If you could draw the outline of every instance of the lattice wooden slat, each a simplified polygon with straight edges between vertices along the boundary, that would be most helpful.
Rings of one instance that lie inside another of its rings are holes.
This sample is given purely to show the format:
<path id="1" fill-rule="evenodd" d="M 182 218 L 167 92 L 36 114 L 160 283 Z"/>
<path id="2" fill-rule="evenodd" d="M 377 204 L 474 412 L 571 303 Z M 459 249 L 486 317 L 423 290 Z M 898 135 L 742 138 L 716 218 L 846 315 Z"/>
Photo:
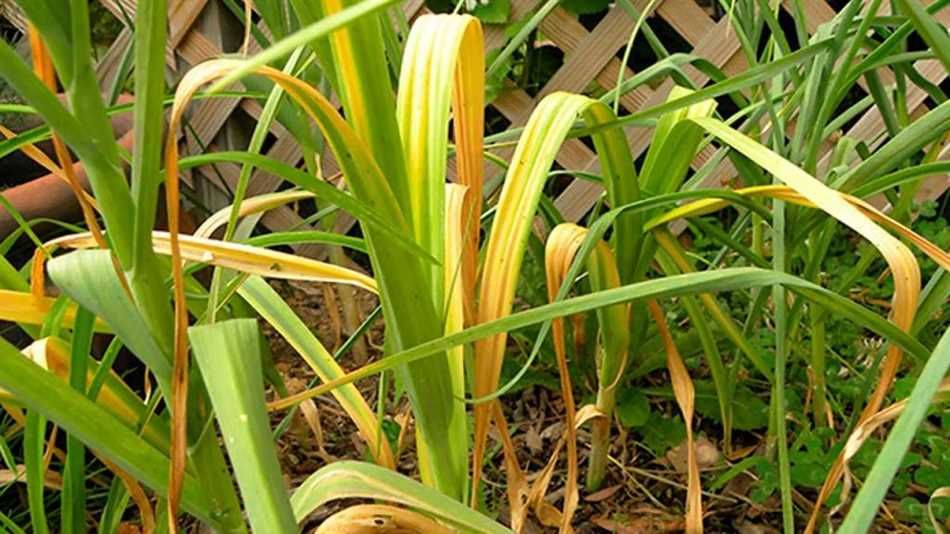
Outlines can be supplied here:
<path id="1" fill-rule="evenodd" d="M 541 97 L 554 91 L 583 91 L 594 82 L 606 91 L 615 87 L 620 69 L 627 79 L 635 73 L 618 59 L 636 22 L 621 5 L 614 5 L 590 31 L 574 15 L 556 7 L 539 26 L 545 38 L 564 52 L 564 62 L 534 98 L 517 87 L 509 87 L 491 105 L 515 126 L 523 125 Z M 727 16 L 715 21 L 697 0 L 664 0 L 657 2 L 647 21 L 662 19 L 691 47 L 690 53 L 701 56 L 731 75 L 746 68 L 745 57 Z M 169 66 L 180 74 L 189 67 L 223 54 L 215 36 L 201 31 L 201 13 L 221 0 L 172 0 L 169 21 Z M 193 131 L 183 137 L 189 151 L 216 141 L 236 111 L 257 116 L 261 108 L 257 101 L 236 99 L 209 99 L 195 105 L 189 118 Z M 554 201 L 567 219 L 576 220 L 583 216 L 603 192 L 599 186 L 586 181 L 573 180 Z M 622 96 L 619 103 L 629 113 L 663 102 L 674 83 L 668 80 L 655 86 L 642 86 Z M 597 156 L 578 139 L 566 141 L 556 160 L 563 168 L 597 172 Z M 884 122 L 876 108 L 871 108 L 844 134 L 877 147 L 885 137 Z M 835 10 L 824 0 L 801 2 L 783 1 L 782 7 L 795 17 L 795 4 L 803 5 L 805 27 L 810 34 L 835 16 Z M 277 138 L 267 155 L 298 165 L 301 155 L 285 129 L 276 124 L 271 133 Z M 112 78 L 132 35 L 126 29 L 100 62 L 98 71 L 104 80 Z M 275 231 L 301 223 L 299 216 L 285 206 L 263 219 Z M 645 128 L 628 128 L 625 133 L 635 158 L 647 149 L 653 131 Z M 196 174 L 225 190 L 233 187 L 236 175 L 232 167 L 219 165 L 224 181 L 208 169 L 197 169 Z M 720 186 L 735 176 L 735 171 L 727 158 L 722 158 L 702 186 Z M 932 83 L 941 83 L 948 74 L 936 61 L 920 61 L 914 67 Z M 503 47 L 507 39 L 502 26 L 489 25 L 485 27 L 486 53 Z M 99 0 L 121 20 L 134 14 L 137 0 Z M 512 0 L 511 20 L 522 20 L 539 7 L 541 0 Z M 11 0 L 0 0 L 0 14 L 25 31 L 26 21 Z M 915 114 L 925 112 L 926 93 L 912 84 L 908 90 L 908 108 Z M 266 193 L 279 186 L 279 180 L 257 172 L 252 181 L 253 193 Z M 424 0 L 406 0 L 401 7 L 409 21 L 426 11 Z M 695 170 L 717 155 L 717 148 L 708 145 L 692 163 Z M 683 70 L 698 88 L 708 84 L 708 77 L 688 65 Z M 920 188 L 933 198 L 947 188 L 946 176 L 930 180 L 936 186 Z M 323 161 L 327 175 L 337 171 L 332 156 Z M 889 69 L 878 69 L 885 84 L 895 79 Z M 937 17 L 944 25 L 950 24 L 950 10 L 942 10 Z M 832 146 L 827 145 L 819 166 L 825 169 Z M 634 0 L 633 5 L 640 11 L 651 2 L 647 0 Z M 489 178 L 500 171 L 496 166 L 486 165 Z M 501 157 L 510 157 L 511 149 L 498 151 Z M 450 176 L 454 176 L 454 162 L 450 161 Z M 763 132 L 769 132 L 769 124 L 763 121 Z M 885 2 L 881 13 L 888 13 L 889 7 Z"/>

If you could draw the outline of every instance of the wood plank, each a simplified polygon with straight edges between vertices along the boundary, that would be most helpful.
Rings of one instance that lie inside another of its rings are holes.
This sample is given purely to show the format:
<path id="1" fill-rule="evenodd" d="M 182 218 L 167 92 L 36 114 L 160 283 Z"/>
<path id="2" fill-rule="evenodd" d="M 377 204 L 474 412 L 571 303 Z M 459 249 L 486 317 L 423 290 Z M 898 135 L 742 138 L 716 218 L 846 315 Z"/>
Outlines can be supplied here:
<path id="1" fill-rule="evenodd" d="M 545 85 L 536 98 L 538 102 L 546 95 L 556 91 L 580 92 L 587 86 L 626 42 L 636 22 L 622 9 L 615 9 L 609 11 L 596 27 L 579 42 L 574 50 L 567 52 L 563 64 Z"/>
<path id="2" fill-rule="evenodd" d="M 506 25 L 486 24 L 483 29 L 485 49 L 486 53 L 501 48 L 507 44 L 508 40 L 506 33 Z M 509 21 L 518 21 L 522 20 L 535 10 L 540 5 L 540 0 L 512 0 L 511 3 Z"/>
<path id="3" fill-rule="evenodd" d="M 865 113 L 845 134 L 849 137 L 867 142 L 872 151 L 884 142 L 886 128 L 879 110 L 875 106 Z M 923 60 L 915 63 L 915 68 L 927 79 L 936 84 L 940 83 L 947 78 L 947 72 L 937 60 Z M 915 85 L 908 84 L 907 101 L 908 110 L 920 110 L 928 97 L 927 93 Z M 830 149 L 820 160 L 818 164 L 819 174 L 826 172 L 831 155 Z"/>
<path id="4" fill-rule="evenodd" d="M 800 3 L 802 7 L 804 16 L 805 28 L 809 34 L 813 34 L 820 25 L 832 19 L 837 13 L 823 0 L 808 0 L 810 1 Z M 793 0 L 783 0 L 783 6 L 792 17 L 796 17 L 796 9 Z"/>
<path id="5" fill-rule="evenodd" d="M 584 37 L 588 32 L 577 18 L 564 10 L 555 9 L 545 20 L 541 26 L 542 30 L 551 36 L 551 40 L 567 54 L 575 53 Z M 616 85 L 618 77 L 618 71 L 623 63 L 615 55 L 611 55 L 608 62 L 601 71 L 597 73 L 596 80 L 604 89 L 613 89 Z M 644 85 L 621 96 L 620 101 L 622 106 L 629 111 L 640 109 L 652 94 L 652 90 Z M 624 79 L 631 77 L 636 73 L 632 70 L 624 66 Z M 555 26 L 559 30 L 556 32 L 552 31 Z"/>
<path id="6" fill-rule="evenodd" d="M 567 220 L 577 221 L 586 213 L 603 192 L 599 185 L 576 179 L 555 201 L 555 205 Z M 729 24 L 729 19 L 723 18 L 716 25 L 716 30 L 708 33 L 697 45 L 693 53 L 702 55 L 718 66 L 726 64 L 739 50 L 739 45 L 734 35 L 725 31 Z M 638 128 L 630 128 L 628 134 L 629 146 L 635 159 L 647 149 L 652 138 L 652 129 Z M 674 84 L 671 80 L 665 80 L 644 105 L 647 108 L 663 103 Z M 695 69 L 683 69 L 698 86 L 702 86 L 709 78 Z M 596 158 L 592 158 L 586 167 L 579 168 L 594 173 L 598 167 Z M 712 156 L 711 148 L 707 147 L 701 158 L 707 158 Z M 693 162 L 695 166 L 702 159 Z"/>
<path id="7" fill-rule="evenodd" d="M 233 191 L 237 186 L 240 169 L 239 165 L 227 162 L 216 164 L 216 169 L 202 168 L 198 169 L 203 177 L 203 183 L 211 185 L 223 192 Z M 261 219 L 260 224 L 272 231 L 284 231 L 294 227 L 300 230 L 313 230 L 312 226 L 303 224 L 303 219 L 288 206 L 282 206 L 266 212 Z M 313 257 L 318 257 L 322 252 L 318 245 L 306 244 L 293 247 L 296 253 Z"/>
<path id="8" fill-rule="evenodd" d="M 709 16 L 704 9 L 693 0 L 666 0 L 660 3 L 656 11 L 661 17 L 677 31 L 686 41 L 695 46 L 705 37 L 708 32 L 716 30 L 716 23 Z"/>
<path id="9" fill-rule="evenodd" d="M 0 8 L 0 14 L 15 26 L 21 33 L 26 34 L 28 31 L 28 21 L 27 19 L 19 7 L 11 0 L 4 0 Z"/>
<path id="10" fill-rule="evenodd" d="M 169 45 L 175 49 L 189 31 L 197 18 L 209 0 L 173 0 L 169 8 L 168 39 Z"/>
<path id="11" fill-rule="evenodd" d="M 125 54 L 132 45 L 132 33 L 129 28 L 123 27 L 116 39 L 99 61 L 96 66 L 96 72 L 101 90 L 106 91 L 116 76 L 121 65 L 122 60 Z"/>

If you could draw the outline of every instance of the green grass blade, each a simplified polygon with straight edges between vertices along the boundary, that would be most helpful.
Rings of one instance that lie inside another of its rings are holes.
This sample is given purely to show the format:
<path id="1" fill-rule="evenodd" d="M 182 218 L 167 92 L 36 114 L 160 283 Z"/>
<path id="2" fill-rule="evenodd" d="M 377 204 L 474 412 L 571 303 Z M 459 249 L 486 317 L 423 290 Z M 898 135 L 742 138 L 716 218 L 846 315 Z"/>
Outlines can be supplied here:
<path id="1" fill-rule="evenodd" d="M 288 55 L 296 49 L 346 26 L 361 18 L 379 12 L 398 0 L 367 0 L 322 19 L 274 43 L 264 51 L 249 59 L 227 76 L 216 83 L 210 88 L 209 92 L 216 92 L 221 90 L 249 74 L 256 68 L 270 63 Z"/>
<path id="2" fill-rule="evenodd" d="M 188 335 L 221 429 L 242 494 L 247 514 L 253 530 L 259 532 L 291 533 L 297 531 L 271 435 L 265 405 L 257 322 L 253 319 L 235 319 L 208 325 L 189 327 Z"/>
<path id="3" fill-rule="evenodd" d="M 23 2 L 19 6 L 30 21 L 42 35 L 46 46 L 49 50 L 52 59 L 56 68 L 62 73 L 64 84 L 70 81 L 72 73 L 72 39 L 71 35 L 69 6 L 61 0 L 40 0 L 32 2 Z"/>
<path id="4" fill-rule="evenodd" d="M 604 179 L 608 202 L 613 208 L 629 204 L 640 199 L 640 186 L 632 155 L 626 139 L 616 133 L 594 136 L 593 140 Z M 634 271 L 638 261 L 642 238 L 642 215 L 637 212 L 629 212 L 618 217 L 614 222 L 611 244 L 616 257 L 621 283 L 629 283 L 635 280 Z M 589 107 L 585 112 L 586 123 L 594 124 L 611 121 L 616 117 L 608 107 L 598 105 Z"/>
<path id="5" fill-rule="evenodd" d="M 902 130 L 899 134 L 880 147 L 869 157 L 861 163 L 839 177 L 830 184 L 834 188 L 847 192 L 863 184 L 872 178 L 887 172 L 900 164 L 923 147 L 937 139 L 944 134 L 946 124 L 950 123 L 950 100 L 934 108 Z"/>
<path id="6" fill-rule="evenodd" d="M 362 253 L 367 253 L 367 248 L 364 240 L 332 232 L 318 231 L 291 231 L 287 232 L 274 232 L 253 237 L 242 242 L 251 246 L 267 247 L 299 244 L 316 243 L 341 246 Z"/>
<path id="7" fill-rule="evenodd" d="M 477 325 L 455 334 L 445 336 L 393 354 L 350 373 L 342 378 L 310 391 L 304 397 L 315 396 L 408 362 L 428 357 L 432 354 L 494 335 L 561 317 L 589 311 L 617 303 L 676 297 L 683 295 L 762 287 L 780 283 L 806 298 L 828 309 L 829 313 L 848 318 L 891 341 L 916 358 L 922 361 L 928 357 L 930 351 L 917 340 L 886 319 L 838 294 L 795 276 L 757 268 L 745 267 L 723 269 L 673 276 L 626 285 L 622 287 L 567 299 L 512 314 L 506 317 Z M 278 406 L 292 404 L 301 398 L 294 397 L 273 404 Z M 586 252 L 582 246 L 576 257 L 585 258 Z M 592 229 L 588 234 L 588 241 L 593 236 L 599 237 Z"/>
<path id="8" fill-rule="evenodd" d="M 80 440 L 70 434 L 67 438 L 66 464 L 63 474 L 63 488 L 61 494 L 61 532 L 85 532 L 86 493 L 85 488 L 85 448 Z M 77 312 L 73 334 L 70 356 L 69 381 L 70 387 L 85 395 L 89 354 L 91 346 L 95 315 L 81 307 Z"/>
<path id="9" fill-rule="evenodd" d="M 789 350 L 786 346 L 788 341 L 787 331 L 788 327 L 787 319 L 788 309 L 785 286 L 775 283 L 772 287 L 772 298 L 775 309 L 774 315 L 776 324 L 774 333 L 775 349 L 774 379 L 772 385 L 772 395 L 771 399 L 773 423 L 770 427 L 775 429 L 774 441 L 777 448 L 780 492 L 781 496 L 783 523 L 785 534 L 794 534 L 794 510 L 792 502 L 792 494 L 790 466 L 787 435 L 785 390 L 786 370 Z M 785 205 L 783 201 L 776 200 L 773 205 L 773 233 L 772 237 L 773 257 L 773 267 L 776 271 L 783 272 L 787 270 L 785 243 L 786 228 L 785 223 Z"/>
<path id="10" fill-rule="evenodd" d="M 320 342 L 308 327 L 271 286 L 261 278 L 253 276 L 248 278 L 238 291 L 241 297 L 293 347 L 324 382 L 338 378 L 346 374 L 333 357 Z M 357 388 L 351 385 L 334 391 L 335 397 L 357 426 L 368 445 L 372 454 L 382 466 L 393 467 L 394 463 L 388 441 L 379 433 L 373 412 Z"/>
<path id="11" fill-rule="evenodd" d="M 11 392 L 19 401 L 40 413 L 63 429 L 81 440 L 89 447 L 98 451 L 158 493 L 163 495 L 167 488 L 168 458 L 102 408 L 29 360 L 7 342 L 0 340 L 0 385 Z M 197 483 L 190 475 L 186 474 L 181 503 L 191 513 L 213 525 L 219 524 L 206 496 L 201 492 Z"/>
<path id="12" fill-rule="evenodd" d="M 866 198 L 889 189 L 903 185 L 910 182 L 914 182 L 928 176 L 950 173 L 950 161 L 938 161 L 909 167 L 875 178 L 869 179 L 850 193 L 861 198 Z"/>
<path id="13" fill-rule="evenodd" d="M 30 292 L 30 285 L 27 281 L 5 256 L 0 256 L 0 287 L 10 290 L 14 290 L 20 292 Z"/>
<path id="14" fill-rule="evenodd" d="M 860 490 L 851 506 L 850 510 L 838 532 L 845 533 L 858 533 L 868 531 L 905 455 L 909 449 L 918 428 L 925 417 L 936 392 L 950 368 L 950 329 L 944 334 L 922 370 L 903 411 L 889 434 Z"/>
<path id="15" fill-rule="evenodd" d="M 139 6 L 135 13 L 135 50 L 134 91 L 135 97 L 133 109 L 134 129 L 134 139 L 131 170 L 131 194 L 134 200 L 135 221 L 133 269 L 142 264 L 154 262 L 154 253 L 151 246 L 151 232 L 154 226 L 160 180 L 163 123 L 162 116 L 165 92 L 165 55 L 167 7 L 167 0 L 153 0 Z"/>
<path id="16" fill-rule="evenodd" d="M 912 333 L 918 333 L 941 309 L 945 314 L 947 311 L 946 307 L 947 300 L 950 295 L 950 272 L 940 268 L 932 277 L 922 292 L 920 302 L 918 306 L 916 318 L 911 330 Z"/>
<path id="17" fill-rule="evenodd" d="M 287 16 L 284 12 L 284 3 L 274 0 L 258 0 L 254 6 L 268 28 L 276 39 L 282 39 L 286 33 Z"/>
<path id="18" fill-rule="evenodd" d="M 893 137 L 899 133 L 901 126 L 888 91 L 876 70 L 869 70 L 864 77 L 869 91 L 882 118 L 889 136 Z"/>
<path id="19" fill-rule="evenodd" d="M 46 440 L 47 420 L 38 410 L 30 409 L 27 414 L 23 440 L 23 452 L 26 477 L 30 520 L 33 532 L 37 534 L 49 534 L 44 498 L 45 482 L 44 447 Z M 10 346 L 4 343 L 0 350 Z"/>
<path id="20" fill-rule="evenodd" d="M 941 62 L 945 70 L 950 70 L 950 39 L 946 27 L 937 22 L 917 0 L 897 0 L 897 4 L 903 13 L 907 15 L 917 32 Z"/>
<path id="21" fill-rule="evenodd" d="M 609 103 L 620 95 L 625 94 L 650 81 L 671 72 L 681 72 L 682 65 L 692 65 L 698 69 L 702 65 L 707 65 L 702 68 L 708 68 L 716 69 L 715 65 L 709 64 L 707 60 L 699 56 L 683 53 L 676 53 L 664 58 L 639 71 L 631 77 L 626 79 L 618 86 L 598 98 L 603 102 Z M 720 75 L 718 81 L 725 78 Z"/>
<path id="22" fill-rule="evenodd" d="M 591 435 L 591 454 L 587 473 L 586 486 L 589 492 L 599 489 L 606 471 L 607 458 L 609 450 L 609 438 L 616 402 L 617 391 L 622 379 L 622 374 L 626 367 L 630 349 L 629 318 L 629 307 L 623 303 L 597 309 L 596 313 L 601 334 L 601 353 L 598 359 L 598 386 L 596 404 L 598 411 L 604 414 L 605 418 L 592 422 Z M 611 250 L 603 241 L 599 241 L 593 253 L 588 259 L 588 270 L 591 289 L 594 292 L 618 287 L 621 283 L 616 260 Z"/>
<path id="23" fill-rule="evenodd" d="M 99 522 L 97 534 L 114 534 L 118 532 L 118 528 L 130 500 L 130 497 L 121 479 L 115 477 L 110 486 Z"/>
<path id="24" fill-rule="evenodd" d="M 544 19 L 560 2 L 560 0 L 547 0 L 517 32 L 499 53 L 488 67 L 486 77 L 490 80 L 495 79 L 505 66 L 505 65 L 518 48 L 521 47 L 531 34 L 541 23 Z"/>
<path id="25" fill-rule="evenodd" d="M 641 189 L 645 195 L 654 195 L 672 192 L 678 190 L 683 181 L 703 137 L 702 129 L 687 119 L 695 117 L 708 117 L 713 114 L 716 104 L 714 100 L 704 99 L 694 104 L 665 113 L 659 119 L 640 174 Z M 687 98 L 697 93 L 675 85 L 667 100 L 668 103 Z"/>
<path id="26" fill-rule="evenodd" d="M 26 534 L 26 531 L 14 522 L 6 513 L 0 511 L 0 525 L 7 529 L 10 533 L 15 534 Z"/>

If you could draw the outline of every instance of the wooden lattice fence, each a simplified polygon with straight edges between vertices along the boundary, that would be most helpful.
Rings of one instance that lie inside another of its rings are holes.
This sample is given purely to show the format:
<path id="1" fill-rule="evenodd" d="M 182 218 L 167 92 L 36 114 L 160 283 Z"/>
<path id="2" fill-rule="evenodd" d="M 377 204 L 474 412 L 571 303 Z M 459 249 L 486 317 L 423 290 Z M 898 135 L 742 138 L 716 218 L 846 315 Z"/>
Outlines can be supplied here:
<path id="1" fill-rule="evenodd" d="M 624 7 L 615 4 L 590 30 L 575 15 L 557 7 L 541 22 L 541 33 L 563 52 L 563 63 L 534 97 L 511 84 L 490 104 L 514 126 L 523 125 L 540 99 L 553 91 L 582 92 L 594 82 L 606 91 L 614 88 L 621 67 L 626 78 L 635 74 L 618 59 L 636 22 Z M 215 0 L 173 0 L 169 16 L 168 70 L 179 75 L 192 65 L 238 49 L 232 30 L 230 37 L 222 20 L 233 17 Z M 729 75 L 741 72 L 747 65 L 728 17 L 715 17 L 697 0 L 663 0 L 655 3 L 649 20 L 660 18 L 692 47 L 690 53 L 705 58 Z M 242 113 L 256 119 L 263 109 L 255 99 L 207 99 L 195 104 L 189 119 L 191 128 L 181 141 L 186 151 L 240 148 L 241 128 L 228 119 Z M 215 169 L 195 168 L 187 179 L 206 199 L 217 196 L 218 207 L 227 201 L 223 192 L 233 190 L 240 169 L 235 164 L 216 164 Z M 579 179 L 570 183 L 556 198 L 555 203 L 567 220 L 579 220 L 602 194 L 599 185 Z M 876 148 L 886 137 L 885 124 L 878 110 L 872 107 L 843 134 Z M 597 155 L 581 141 L 573 138 L 565 143 L 556 160 L 565 169 L 597 172 Z M 674 83 L 668 79 L 654 87 L 644 85 L 622 96 L 619 103 L 629 113 L 663 102 Z M 98 63 L 97 71 L 104 85 L 116 75 L 131 41 L 131 31 L 126 27 Z M 266 154 L 296 166 L 303 156 L 292 136 L 278 124 L 271 130 L 275 140 Z M 303 229 L 301 217 L 288 206 L 269 212 L 261 222 L 274 231 L 294 226 Z M 807 28 L 810 33 L 835 16 L 835 11 L 823 0 L 805 1 Z M 918 199 L 936 199 L 950 184 L 946 175 L 930 177 L 919 189 Z M 729 159 L 723 158 L 706 178 L 704 186 L 722 186 L 735 175 Z M 648 128 L 629 128 L 626 133 L 635 158 L 645 151 L 652 133 Z M 948 74 L 936 60 L 923 60 L 914 66 L 931 83 L 940 84 Z M 259 171 L 252 180 L 249 195 L 261 194 L 276 190 L 281 179 Z M 120 20 L 128 20 L 135 12 L 136 0 L 100 0 Z M 907 91 L 907 108 L 916 116 L 926 111 L 927 93 L 913 85 Z M 520 20 L 540 7 L 541 0 L 511 0 L 511 20 Z M 506 44 L 505 27 L 489 25 L 486 29 L 486 54 Z M 0 0 L 0 14 L 25 32 L 25 20 L 11 0 Z M 423 0 L 406 0 L 401 7 L 410 20 L 426 12 Z M 688 64 L 683 70 L 698 88 L 708 84 L 709 78 Z M 692 168 L 697 169 L 716 155 L 716 148 L 708 145 L 696 158 Z M 878 71 L 885 84 L 895 79 L 885 67 Z M 327 176 L 336 171 L 332 157 L 324 160 Z M 942 10 L 937 19 L 950 26 L 950 10 Z M 634 6 L 641 11 L 650 3 L 646 0 L 634 0 Z M 821 165 L 826 165 L 832 146 L 826 146 Z M 488 178 L 500 172 L 496 166 L 488 165 Z M 498 155 L 510 158 L 511 149 L 502 149 Z M 946 147 L 939 158 L 950 156 Z M 317 248 L 300 250 L 315 253 Z"/>

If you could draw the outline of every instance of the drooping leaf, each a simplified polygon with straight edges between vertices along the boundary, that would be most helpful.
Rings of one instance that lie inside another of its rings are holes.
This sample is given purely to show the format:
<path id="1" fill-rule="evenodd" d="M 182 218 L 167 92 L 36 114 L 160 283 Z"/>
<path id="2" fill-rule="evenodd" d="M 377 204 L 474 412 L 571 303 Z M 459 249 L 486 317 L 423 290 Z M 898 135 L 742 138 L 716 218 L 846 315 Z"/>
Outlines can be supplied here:
<path id="1" fill-rule="evenodd" d="M 466 531 L 484 533 L 503 534 L 511 531 L 474 510 L 434 490 L 395 472 L 371 464 L 349 461 L 339 461 L 323 468 L 311 476 L 295 490 L 291 499 L 296 519 L 300 522 L 324 504 L 336 499 L 355 498 L 368 498 L 401 504 L 430 515 L 447 524 Z"/>
<path id="2" fill-rule="evenodd" d="M 942 381 L 950 368 L 950 329 L 942 335 L 940 341 L 920 373 L 916 383 L 887 439 L 879 452 L 870 472 L 852 504 L 849 512 L 840 528 L 844 532 L 860 532 L 870 527 L 881 502 L 884 498 L 916 434 L 917 429 L 923 420 Z"/>
<path id="3" fill-rule="evenodd" d="M 241 285 L 239 293 L 263 319 L 269 323 L 301 356 L 323 381 L 330 381 L 345 375 L 344 371 L 301 319 L 293 311 L 280 295 L 261 278 L 252 276 Z M 375 415 L 356 387 L 351 385 L 333 391 L 335 396 L 343 408 L 354 422 L 367 443 L 370 453 L 380 465 L 391 468 L 395 465 L 388 441 L 380 435 Z"/>
<path id="4" fill-rule="evenodd" d="M 47 266 L 50 277 L 67 295 L 104 320 L 130 350 L 147 365 L 156 378 L 162 391 L 170 394 L 171 363 L 168 355 L 164 354 L 152 337 L 142 318 L 120 284 L 108 251 L 94 250 L 79 250 L 55 258 L 49 261 Z"/>
<path id="5" fill-rule="evenodd" d="M 163 494 L 167 491 L 169 462 L 168 458 L 102 408 L 26 358 L 6 341 L 0 340 L 0 385 L 11 392 L 18 399 L 41 413 L 71 434 L 77 437 L 90 448 L 98 451 L 158 493 Z M 219 525 L 218 511 L 213 508 L 197 482 L 191 475 L 186 473 L 182 496 L 182 505 L 191 513 L 212 525 Z"/>

